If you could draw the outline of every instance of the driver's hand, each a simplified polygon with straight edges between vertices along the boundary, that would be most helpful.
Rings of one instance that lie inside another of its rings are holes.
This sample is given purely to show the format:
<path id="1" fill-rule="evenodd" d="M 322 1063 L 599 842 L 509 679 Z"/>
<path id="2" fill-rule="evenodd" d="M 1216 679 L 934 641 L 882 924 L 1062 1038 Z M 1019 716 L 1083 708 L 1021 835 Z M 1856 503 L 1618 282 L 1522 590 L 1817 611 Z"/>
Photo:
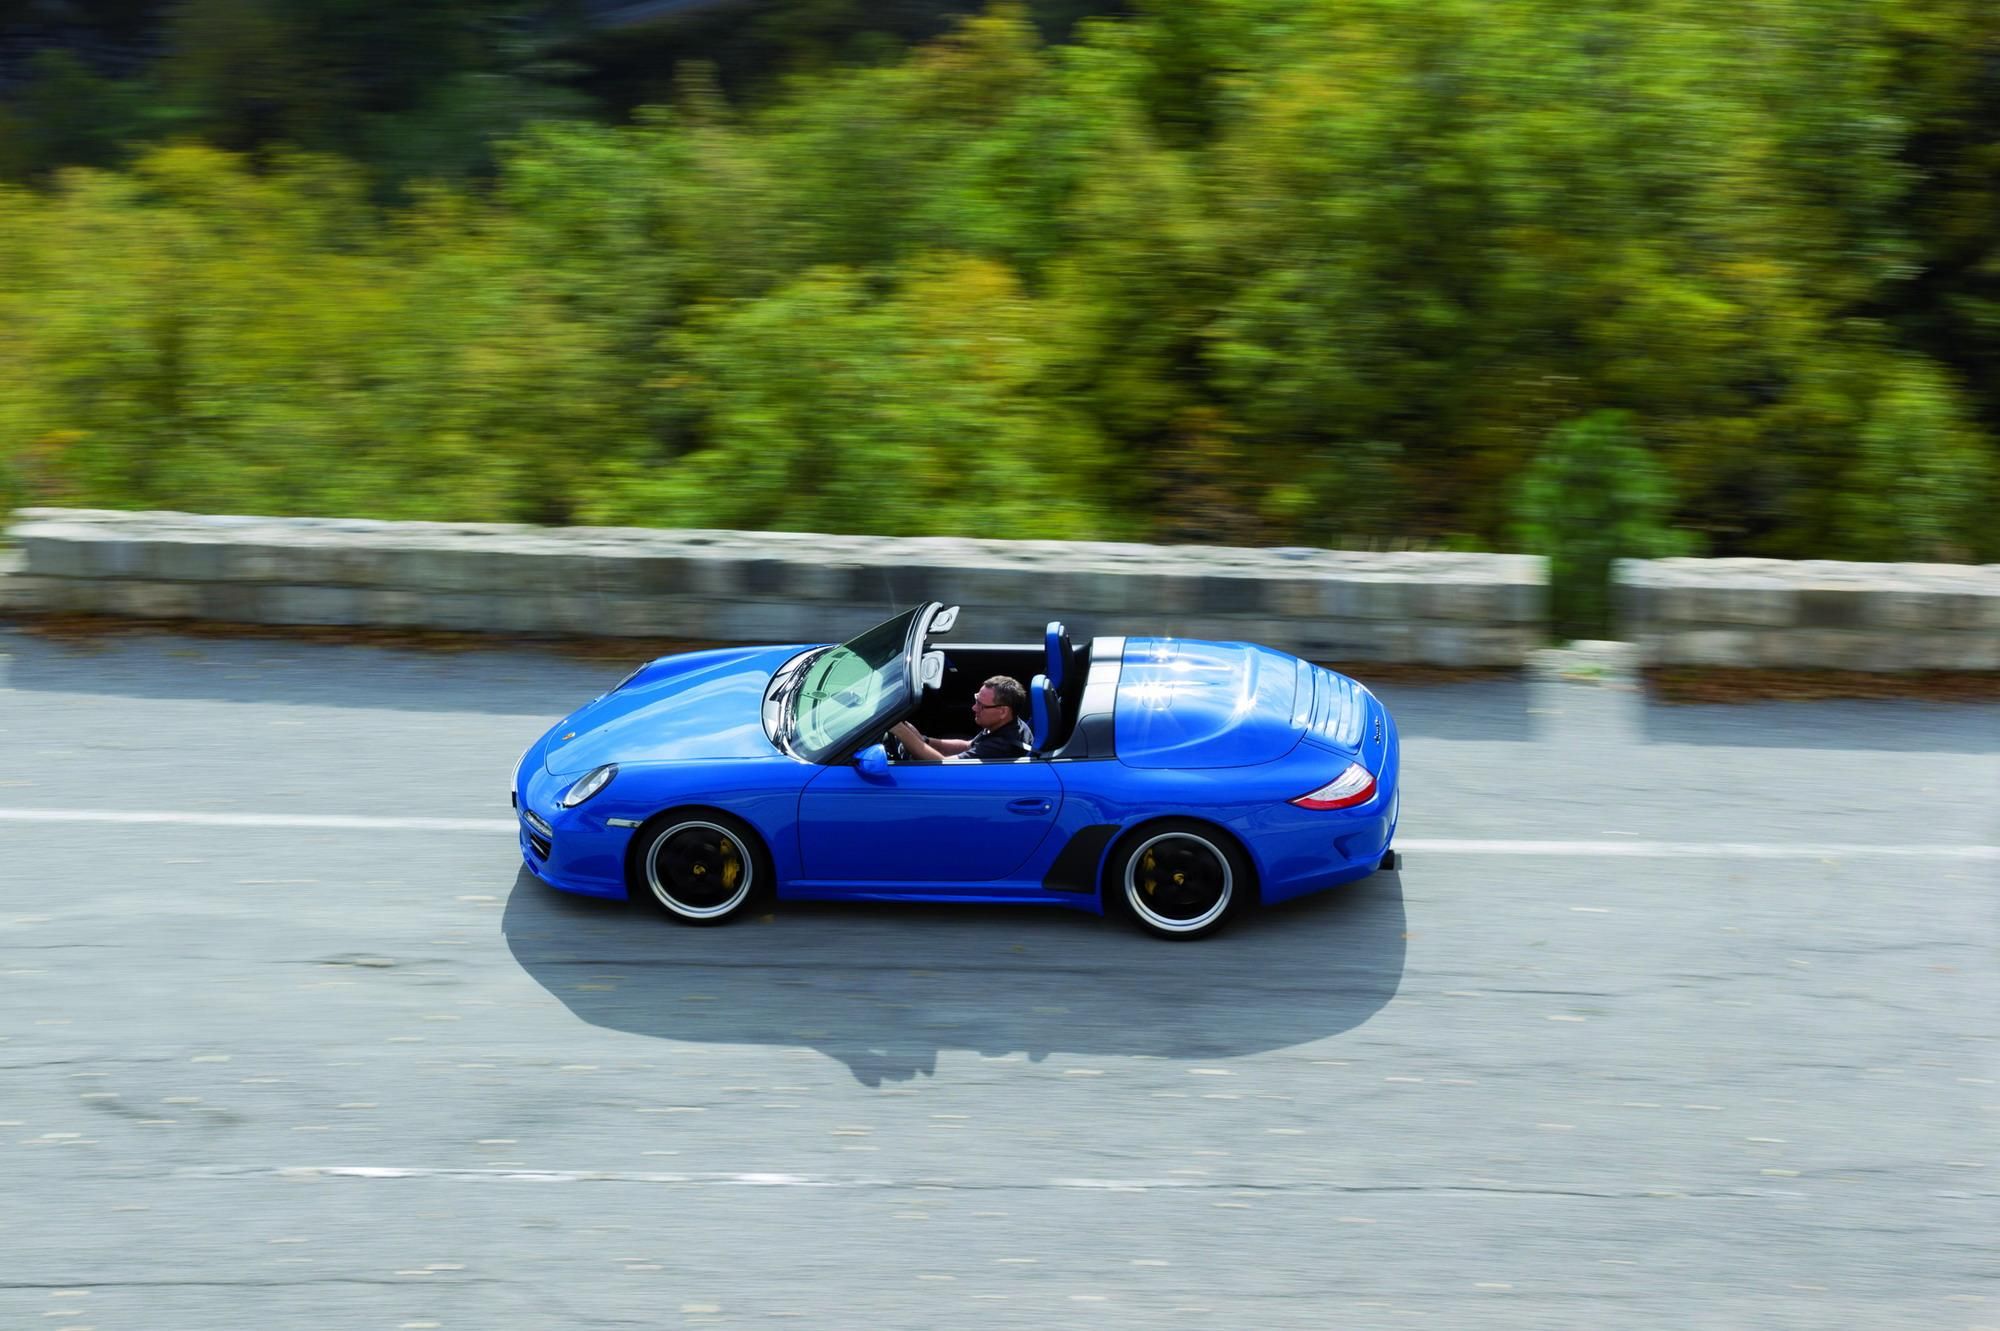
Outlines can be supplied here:
<path id="1" fill-rule="evenodd" d="M 900 742 L 906 745 L 922 741 L 922 735 L 911 722 L 905 721 L 892 726 L 890 732 Z"/>

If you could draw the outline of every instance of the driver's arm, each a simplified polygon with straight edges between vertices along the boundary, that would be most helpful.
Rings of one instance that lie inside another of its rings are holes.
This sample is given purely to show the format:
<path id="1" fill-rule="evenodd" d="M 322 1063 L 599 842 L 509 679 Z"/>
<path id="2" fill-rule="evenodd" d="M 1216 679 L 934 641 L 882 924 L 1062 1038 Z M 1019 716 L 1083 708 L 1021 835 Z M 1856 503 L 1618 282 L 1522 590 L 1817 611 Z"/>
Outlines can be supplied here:
<path id="1" fill-rule="evenodd" d="M 964 752 L 970 745 L 970 740 L 949 738 L 929 739 L 923 736 L 912 723 L 904 721 L 891 728 L 892 732 L 912 759 L 920 761 L 942 761 L 946 758 Z"/>

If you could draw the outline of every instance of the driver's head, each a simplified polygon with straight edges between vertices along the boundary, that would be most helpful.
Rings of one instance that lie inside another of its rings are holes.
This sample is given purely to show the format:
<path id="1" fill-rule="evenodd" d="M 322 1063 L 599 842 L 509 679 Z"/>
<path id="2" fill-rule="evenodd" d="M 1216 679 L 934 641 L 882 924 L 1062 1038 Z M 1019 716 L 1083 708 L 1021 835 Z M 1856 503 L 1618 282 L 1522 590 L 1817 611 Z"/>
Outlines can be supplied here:
<path id="1" fill-rule="evenodd" d="M 974 719 L 982 728 L 989 730 L 1006 727 L 1018 719 L 1027 704 L 1026 693 L 1022 685 L 1011 677 L 995 676 L 984 682 L 975 696 L 973 704 Z"/>

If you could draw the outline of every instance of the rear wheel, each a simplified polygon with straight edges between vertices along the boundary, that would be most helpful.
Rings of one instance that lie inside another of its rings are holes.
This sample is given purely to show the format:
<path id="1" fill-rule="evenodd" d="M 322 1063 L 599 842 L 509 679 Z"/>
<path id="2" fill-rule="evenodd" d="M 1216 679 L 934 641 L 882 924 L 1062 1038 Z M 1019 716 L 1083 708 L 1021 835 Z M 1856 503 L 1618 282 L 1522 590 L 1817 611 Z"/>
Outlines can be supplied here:
<path id="1" fill-rule="evenodd" d="M 1233 841 L 1209 826 L 1186 819 L 1147 825 L 1126 836 L 1110 860 L 1107 886 L 1142 928 L 1158 937 L 1186 940 L 1207 936 L 1221 927 L 1253 890 L 1250 865 Z"/>
<path id="2" fill-rule="evenodd" d="M 630 892 L 635 899 L 643 897 L 679 923 L 717 924 L 746 912 L 762 895 L 769 881 L 768 858 L 756 833 L 740 820 L 714 810 L 686 810 L 663 815 L 649 822 L 635 837 L 629 868 Z"/>

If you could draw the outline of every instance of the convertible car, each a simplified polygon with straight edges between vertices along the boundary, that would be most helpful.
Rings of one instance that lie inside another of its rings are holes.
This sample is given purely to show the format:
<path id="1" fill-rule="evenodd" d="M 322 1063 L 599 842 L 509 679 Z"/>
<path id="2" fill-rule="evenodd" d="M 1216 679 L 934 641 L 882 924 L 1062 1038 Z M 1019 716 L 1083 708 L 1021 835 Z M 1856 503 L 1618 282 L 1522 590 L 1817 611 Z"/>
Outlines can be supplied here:
<path id="1" fill-rule="evenodd" d="M 734 648 L 667 656 L 649 662 L 551 728 L 522 754 L 512 790 L 527 869 L 562 891 L 651 902 L 677 922 L 717 924 L 772 898 L 1032 902 L 1128 916 L 1154 935 L 1185 940 L 1212 933 L 1242 908 L 1289 899 L 1394 867 L 1399 745 L 1395 724 L 1381 702 L 1354 680 L 1261 645 L 1154 637 L 1096 637 L 1076 646 L 1057 622 L 1039 645 L 939 645 L 959 613 L 932 601 L 839 644 Z M 906 719 L 929 737 L 973 736 L 972 698 L 991 676 L 1027 682 L 1034 750 L 1026 757 L 993 761 L 910 761 L 888 730 Z"/>

